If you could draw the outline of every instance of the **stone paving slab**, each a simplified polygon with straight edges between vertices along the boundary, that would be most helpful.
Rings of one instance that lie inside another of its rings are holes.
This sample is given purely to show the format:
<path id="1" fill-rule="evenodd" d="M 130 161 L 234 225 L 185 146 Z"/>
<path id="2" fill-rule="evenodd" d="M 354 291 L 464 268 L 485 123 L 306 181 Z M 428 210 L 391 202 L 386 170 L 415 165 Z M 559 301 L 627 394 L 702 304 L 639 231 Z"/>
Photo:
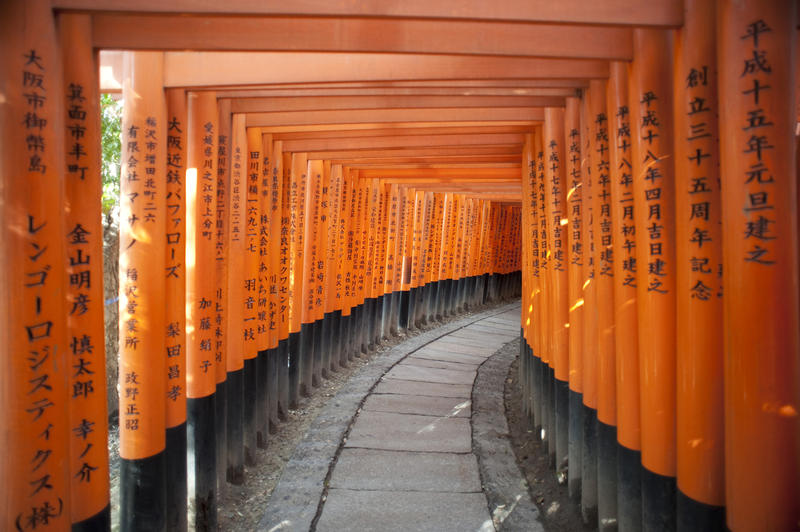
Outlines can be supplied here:
<path id="1" fill-rule="evenodd" d="M 453 397 L 469 399 L 472 392 L 472 385 L 455 385 L 403 380 L 399 379 L 385 379 L 377 385 L 373 392 L 375 394 L 396 394 L 417 395 L 433 397 Z"/>
<path id="2" fill-rule="evenodd" d="M 468 366 L 477 366 L 484 362 L 486 358 L 481 356 L 450 353 L 426 348 L 418 351 L 409 356 L 406 360 L 419 360 L 442 361 L 450 363 L 456 363 Z"/>
<path id="3" fill-rule="evenodd" d="M 452 493 L 389 491 L 366 491 L 330 489 L 323 513 L 316 527 L 317 532 L 340 532 L 346 530 L 364 532 L 442 532 L 489 531 L 494 530 L 486 505 L 485 496 L 481 493 Z"/>
<path id="4" fill-rule="evenodd" d="M 490 350 L 486 347 L 471 345 L 460 340 L 456 342 L 450 341 L 444 341 L 440 339 L 433 343 L 429 344 L 430 347 L 441 351 L 482 356 L 487 359 L 491 354 Z"/>
<path id="5" fill-rule="evenodd" d="M 468 372 L 430 368 L 425 368 L 409 365 L 397 365 L 385 375 L 387 379 L 396 378 L 406 380 L 414 380 L 424 382 L 428 382 L 446 384 L 472 384 L 476 375 L 475 371 Z"/>
<path id="6" fill-rule="evenodd" d="M 363 490 L 402 491 L 439 491 L 462 492 L 481 492 L 481 481 L 476 457 L 472 454 L 427 453 L 344 448 L 340 454 L 330 482 L 331 488 L 341 488 Z"/>
<path id="7" fill-rule="evenodd" d="M 471 453 L 471 431 L 469 419 L 460 418 L 435 417 L 362 410 L 352 428 L 344 447 L 407 451 L 458 453 Z"/>
<path id="8" fill-rule="evenodd" d="M 504 343 L 519 337 L 519 333 L 515 333 L 495 331 L 491 333 L 480 330 L 474 330 L 471 328 L 465 328 L 451 334 L 450 337 L 456 338 L 473 339 L 486 342 L 489 341 Z"/>
<path id="9" fill-rule="evenodd" d="M 520 332 L 518 327 L 514 330 L 509 327 L 497 327 L 493 325 L 484 325 L 483 322 L 479 322 L 472 325 L 467 329 L 473 332 L 477 332 L 483 334 L 494 334 L 498 329 L 500 334 L 509 335 L 513 336 L 518 337 Z"/>
<path id="10" fill-rule="evenodd" d="M 438 360 L 430 360 L 422 358 L 417 358 L 407 357 L 404 361 L 397 365 L 402 366 L 407 366 L 423 367 L 437 369 L 444 369 L 456 371 L 474 372 L 481 363 L 474 363 L 470 364 L 458 362 L 453 362 Z"/>
<path id="11" fill-rule="evenodd" d="M 422 415 L 438 417 L 471 417 L 471 403 L 470 399 L 443 397 L 430 397 L 410 395 L 388 394 L 373 394 L 368 397 L 363 406 L 364 410 Z"/>

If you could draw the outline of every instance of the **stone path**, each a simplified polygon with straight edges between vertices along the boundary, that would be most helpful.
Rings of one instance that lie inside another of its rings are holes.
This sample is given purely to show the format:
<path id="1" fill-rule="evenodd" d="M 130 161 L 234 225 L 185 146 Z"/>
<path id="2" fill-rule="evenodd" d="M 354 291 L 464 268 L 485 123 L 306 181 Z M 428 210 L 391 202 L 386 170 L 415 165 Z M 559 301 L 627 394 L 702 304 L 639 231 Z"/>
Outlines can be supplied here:
<path id="1" fill-rule="evenodd" d="M 365 531 L 495 531 L 496 507 L 491 511 L 484 491 L 477 456 L 473 453 L 472 406 L 473 386 L 480 366 L 504 345 L 519 337 L 519 304 L 499 309 L 447 331 L 441 331 L 438 337 L 400 356 L 367 392 L 338 450 L 338 456 L 327 476 L 327 493 L 318 503 L 313 524 L 306 529 L 303 517 L 291 517 L 291 509 L 281 512 L 280 484 L 273 495 L 261 529 L 267 530 L 297 530 L 314 529 L 320 532 L 351 530 Z M 287 505 L 301 503 L 288 494 L 284 498 Z M 492 383 L 502 398 L 502 382 Z M 311 510 L 307 507 L 304 511 L 306 520 Z M 343 394 L 344 398 L 357 392 L 351 391 Z M 515 468 L 512 455 L 510 468 Z M 303 464 L 296 464 L 299 473 Z M 302 492 L 304 486 L 295 485 Z"/>

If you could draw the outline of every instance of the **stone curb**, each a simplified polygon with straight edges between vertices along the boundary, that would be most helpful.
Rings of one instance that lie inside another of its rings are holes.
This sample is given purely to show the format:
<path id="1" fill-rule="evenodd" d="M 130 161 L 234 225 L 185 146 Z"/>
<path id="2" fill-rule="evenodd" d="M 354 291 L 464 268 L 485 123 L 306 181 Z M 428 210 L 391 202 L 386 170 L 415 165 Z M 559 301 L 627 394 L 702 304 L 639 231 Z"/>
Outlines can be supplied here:
<path id="1" fill-rule="evenodd" d="M 350 378 L 339 391 L 322 409 L 311 425 L 284 468 L 280 478 L 266 505 L 265 512 L 259 523 L 257 530 L 270 532 L 285 531 L 310 531 L 317 513 L 325 487 L 325 482 L 344 438 L 354 418 L 366 397 L 388 371 L 405 357 L 438 339 L 475 322 L 502 313 L 519 305 L 518 301 L 483 311 L 426 331 L 395 346 L 386 352 L 377 355 Z"/>
<path id="2" fill-rule="evenodd" d="M 497 530 L 543 532 L 544 528 L 539 519 L 539 512 L 529 495 L 528 484 L 518 467 L 511 446 L 504 405 L 504 388 L 509 369 L 519 350 L 518 345 L 519 340 L 512 340 L 501 348 L 479 367 L 472 395 L 472 431 L 473 451 L 477 456 L 482 483 L 494 525 Z"/>

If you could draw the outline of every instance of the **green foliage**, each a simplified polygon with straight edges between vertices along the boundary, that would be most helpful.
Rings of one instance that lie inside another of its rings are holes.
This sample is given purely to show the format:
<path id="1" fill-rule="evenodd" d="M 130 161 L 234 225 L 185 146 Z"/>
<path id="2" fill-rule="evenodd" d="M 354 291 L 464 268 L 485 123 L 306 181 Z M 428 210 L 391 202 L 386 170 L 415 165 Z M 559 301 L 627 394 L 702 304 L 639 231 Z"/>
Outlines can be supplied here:
<path id="1" fill-rule="evenodd" d="M 103 188 L 102 205 L 104 216 L 109 217 L 115 213 L 119 204 L 120 184 L 119 178 L 120 174 L 121 142 L 122 102 L 114 99 L 108 94 L 102 94 L 100 103 L 101 111 L 102 177 Z"/>

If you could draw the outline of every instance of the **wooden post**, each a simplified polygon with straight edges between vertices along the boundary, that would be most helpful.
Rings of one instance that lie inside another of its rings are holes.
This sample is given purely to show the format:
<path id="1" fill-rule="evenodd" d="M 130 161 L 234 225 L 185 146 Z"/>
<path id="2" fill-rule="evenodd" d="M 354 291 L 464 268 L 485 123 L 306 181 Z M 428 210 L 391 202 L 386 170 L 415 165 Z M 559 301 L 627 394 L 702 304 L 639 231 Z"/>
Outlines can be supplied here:
<path id="1" fill-rule="evenodd" d="M 279 412 L 280 390 L 286 385 L 281 375 L 286 368 L 286 338 L 281 329 L 281 324 L 286 314 L 282 304 L 280 290 L 283 265 L 281 261 L 281 251 L 284 245 L 288 245 L 288 239 L 284 232 L 282 206 L 284 194 L 284 182 L 283 143 L 279 140 L 273 142 L 272 171 L 270 177 L 270 195 L 268 200 L 269 236 L 269 293 L 268 322 L 269 340 L 268 347 L 270 351 L 267 358 L 268 388 L 268 413 L 271 432 L 276 430 L 279 422 Z"/>
<path id="2" fill-rule="evenodd" d="M 263 146 L 263 139 L 259 128 L 247 128 L 246 133 L 247 142 L 246 169 L 247 190 L 246 195 L 246 249 L 244 267 L 244 281 L 246 294 L 244 316 L 244 341 L 243 386 L 244 392 L 243 415 L 243 436 L 245 465 L 253 466 L 256 462 L 257 434 L 256 425 L 256 406 L 259 383 L 257 374 L 259 346 L 266 331 L 265 321 L 259 319 L 259 300 L 261 259 L 260 254 L 261 208 L 261 197 L 259 192 L 262 179 L 261 170 Z"/>
<path id="3" fill-rule="evenodd" d="M 166 106 L 161 80 L 163 55 L 155 52 L 136 52 L 125 56 L 126 77 L 123 86 L 124 109 L 122 143 L 120 261 L 120 455 L 122 459 L 120 477 L 120 522 L 123 530 L 146 528 L 162 529 L 165 525 L 166 485 L 165 441 L 166 389 L 165 324 L 164 311 L 166 227 L 165 205 L 166 173 Z"/>
<path id="4" fill-rule="evenodd" d="M 796 103 L 797 5 L 793 2 L 770 1 L 718 2 L 718 46 L 721 184 L 723 223 L 725 405 L 725 470 L 727 525 L 730 529 L 790 530 L 800 523 L 800 434 L 800 331 L 798 327 L 798 241 L 795 144 Z"/>
<path id="5" fill-rule="evenodd" d="M 615 338 L 616 354 L 617 445 L 617 523 L 620 530 L 637 530 L 641 528 L 641 465 L 638 328 L 636 293 L 636 237 L 634 211 L 631 119 L 628 104 L 628 64 L 612 61 L 607 94 L 607 112 L 609 125 L 611 214 L 613 230 L 614 304 L 614 317 L 617 334 Z"/>
<path id="6" fill-rule="evenodd" d="M 230 99 L 222 99 L 218 104 L 216 217 L 214 237 L 215 255 L 215 281 L 213 326 L 216 387 L 215 392 L 216 477 L 218 498 L 222 498 L 226 490 L 227 450 L 227 367 L 228 345 L 227 327 L 228 313 L 227 300 L 229 255 L 228 240 L 230 209 L 228 198 L 231 193 L 230 166 L 230 140 L 232 120 Z"/>
<path id="7" fill-rule="evenodd" d="M 302 307 L 301 346 L 303 353 L 303 378 L 305 382 L 304 395 L 311 396 L 312 388 L 320 385 L 320 361 L 315 350 L 314 339 L 317 328 L 314 313 L 315 290 L 317 285 L 315 267 L 317 250 L 316 246 L 319 218 L 318 211 L 320 182 L 322 177 L 322 160 L 308 160 L 306 180 L 305 199 L 305 231 L 302 258 L 303 277 L 301 303 Z"/>
<path id="8" fill-rule="evenodd" d="M 4 481 L 2 489 L 2 528 L 9 530 L 28 530 L 43 523 L 46 530 L 67 530 L 71 524 L 70 481 L 75 473 L 70 445 L 75 437 L 69 388 L 73 367 L 82 353 L 71 354 L 66 324 L 72 305 L 64 301 L 68 290 L 65 268 L 67 257 L 78 252 L 65 250 L 68 229 L 64 221 L 64 160 L 65 149 L 64 94 L 61 61 L 50 5 L 44 1 L 10 1 L 0 5 L 0 90 L 5 101 L 0 109 L 0 137 L 4 145 L 0 157 L 0 322 L 4 337 L 0 351 L 3 363 L 2 392 L 0 403 L 4 417 L 5 447 L 0 469 Z M 102 345 L 101 338 L 79 337 L 77 346 Z M 93 481 L 101 484 L 100 474 Z M 88 121 L 97 119 L 87 113 Z"/>
<path id="9" fill-rule="evenodd" d="M 596 245 L 593 200 L 595 176 L 594 161 L 596 154 L 592 153 L 591 130 L 592 119 L 590 107 L 591 91 L 587 90 L 583 95 L 581 112 L 580 116 L 583 148 L 582 153 L 582 203 L 585 227 L 584 235 L 586 244 L 585 248 L 583 293 L 584 305 L 583 352 L 582 360 L 583 384 L 584 422 L 582 456 L 582 487 L 581 506 L 584 523 L 594 526 L 597 521 L 598 487 L 597 482 L 597 372 L 598 356 L 597 335 L 598 327 L 597 276 L 597 250 Z"/>
<path id="10" fill-rule="evenodd" d="M 724 389 L 722 273 L 722 234 L 717 113 L 716 16 L 714 3 L 691 0 L 686 2 L 684 27 L 676 33 L 676 52 L 674 77 L 675 105 L 676 271 L 677 329 L 677 520 L 679 529 L 723 530 L 725 526 L 724 497 Z M 706 110 L 695 113 L 693 107 L 699 99 L 704 99 Z M 707 234 L 710 240 L 700 243 L 692 240 L 698 232 Z"/>
<path id="11" fill-rule="evenodd" d="M 289 283 L 288 295 L 289 303 L 289 401 L 290 407 L 296 407 L 302 387 L 305 383 L 301 381 L 303 355 L 301 351 L 300 335 L 301 331 L 302 302 L 301 298 L 303 278 L 302 258 L 304 231 L 305 207 L 305 189 L 307 165 L 307 155 L 302 153 L 292 153 L 291 158 L 289 201 L 288 209 L 290 218 Z"/>
<path id="12" fill-rule="evenodd" d="M 581 155 L 580 106 L 579 98 L 567 98 L 564 117 L 565 123 L 564 128 L 567 146 L 565 160 L 566 174 L 565 178 L 566 198 L 568 258 L 568 301 L 569 323 L 568 347 L 569 357 L 569 397 L 568 470 L 568 488 L 570 496 L 575 502 L 580 502 L 581 482 L 581 445 L 583 430 L 582 387 L 583 311 L 583 267 L 585 244 L 583 236 L 583 227 Z"/>
<path id="13" fill-rule="evenodd" d="M 552 305 L 547 327 L 552 337 L 552 354 L 554 373 L 555 424 L 556 452 L 556 467 L 558 471 L 565 470 L 568 457 L 569 380 L 569 330 L 567 228 L 566 208 L 565 151 L 564 108 L 546 107 L 545 112 L 544 132 L 545 162 L 545 208 L 550 227 L 548 244 L 551 250 L 550 262 L 552 270 L 551 299 Z"/>
<path id="14" fill-rule="evenodd" d="M 613 285 L 614 281 L 613 259 L 609 150 L 610 150 L 608 116 L 606 109 L 606 81 L 591 80 L 589 92 L 590 154 L 592 178 L 592 230 L 594 241 L 595 283 L 597 312 L 597 401 L 598 525 L 600 529 L 615 527 L 617 521 L 616 450 L 616 420 L 617 416 L 616 393 L 616 379 L 614 303 Z"/>
<path id="15" fill-rule="evenodd" d="M 167 145 L 166 178 L 166 236 L 165 262 L 166 274 L 165 305 L 166 395 L 166 448 L 167 476 L 170 480 L 170 488 L 167 492 L 167 530 L 187 530 L 187 486 L 186 379 L 186 216 L 185 187 L 187 135 L 188 116 L 185 91 L 181 89 L 167 89 L 166 94 L 167 112 L 166 141 Z"/>
<path id="16" fill-rule="evenodd" d="M 216 266 L 215 260 L 218 132 L 218 112 L 215 93 L 211 92 L 189 92 L 188 99 L 186 200 L 187 263 L 186 288 L 187 366 L 187 449 L 189 526 L 204 530 L 213 530 L 217 527 L 215 407 L 216 377 L 216 361 L 214 353 L 214 304 L 216 297 Z"/>
<path id="17" fill-rule="evenodd" d="M 272 195 L 273 146 L 271 134 L 262 134 L 260 175 L 259 176 L 259 226 L 258 245 L 259 267 L 258 276 L 257 319 L 259 326 L 257 338 L 258 354 L 256 360 L 256 375 L 257 387 L 255 407 L 256 446 L 264 450 L 267 446 L 269 432 L 269 416 L 268 412 L 269 394 L 269 352 L 271 337 L 269 314 L 271 265 L 270 254 L 271 227 L 270 218 L 270 203 Z"/>
<path id="18" fill-rule="evenodd" d="M 246 284 L 247 226 L 248 207 L 247 200 L 247 141 L 244 114 L 232 115 L 230 163 L 231 167 L 231 185 L 228 197 L 230 208 L 228 231 L 229 271 L 227 290 L 227 306 L 228 310 L 227 331 L 228 346 L 226 362 L 227 375 L 226 386 L 226 481 L 239 486 L 244 482 L 244 441 L 243 436 L 244 382 L 244 363 L 245 339 L 249 333 L 248 323 L 244 320 L 247 313 L 247 298 L 250 297 Z"/>
<path id="19" fill-rule="evenodd" d="M 629 104 L 633 129 L 633 165 L 635 220 L 637 238 L 637 294 L 639 333 L 642 460 L 642 509 L 643 529 L 650 530 L 675 527 L 675 450 L 676 342 L 675 275 L 676 271 L 674 201 L 675 197 L 672 108 L 672 36 L 668 31 L 635 29 L 634 34 L 635 59 L 631 70 L 629 84 Z"/>
<path id="20" fill-rule="evenodd" d="M 342 165 L 332 165 L 329 183 L 328 198 L 328 226 L 327 245 L 325 251 L 326 255 L 325 294 L 325 312 L 330 320 L 330 339 L 328 348 L 331 352 L 329 370 L 338 371 L 340 364 L 340 355 L 341 339 L 340 335 L 341 307 L 337 307 L 338 297 L 338 285 L 340 281 L 340 275 L 338 259 L 339 251 L 339 234 L 341 222 L 341 212 L 343 185 Z"/>
<path id="21" fill-rule="evenodd" d="M 279 385 L 278 402 L 279 414 L 284 420 L 288 415 L 292 386 L 290 376 L 290 308 L 291 304 L 290 291 L 290 260 L 291 240 L 292 236 L 290 223 L 291 189 L 291 179 L 292 157 L 290 153 L 283 151 L 282 156 L 283 175 L 280 177 L 282 181 L 281 206 L 280 252 L 279 256 L 280 264 L 278 279 L 278 291 L 279 305 L 278 309 L 279 351 L 280 362 L 279 373 Z"/>
<path id="22" fill-rule="evenodd" d="M 58 30 L 64 70 L 64 105 L 66 164 L 64 169 L 65 201 L 66 268 L 68 283 L 66 291 L 67 309 L 66 338 L 79 342 L 83 338 L 96 341 L 104 337 L 103 282 L 103 230 L 100 198 L 102 194 L 100 144 L 99 101 L 96 59 L 89 37 L 90 20 L 88 16 L 64 15 L 58 18 Z M 100 342 L 96 347 L 71 355 L 69 389 L 70 427 L 86 425 L 95 429 L 72 434 L 69 440 L 71 481 L 71 520 L 73 530 L 110 530 L 109 485 L 107 443 L 107 409 L 104 346 Z"/>

